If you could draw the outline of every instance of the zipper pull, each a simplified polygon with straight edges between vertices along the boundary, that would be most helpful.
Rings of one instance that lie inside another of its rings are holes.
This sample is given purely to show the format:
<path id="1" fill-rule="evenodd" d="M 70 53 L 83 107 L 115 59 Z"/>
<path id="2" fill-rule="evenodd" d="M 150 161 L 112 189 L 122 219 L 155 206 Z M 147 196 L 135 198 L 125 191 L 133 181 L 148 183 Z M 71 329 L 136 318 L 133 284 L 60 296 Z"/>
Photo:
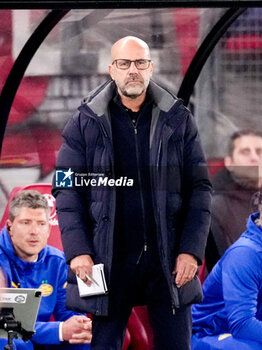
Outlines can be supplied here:
<path id="1" fill-rule="evenodd" d="M 174 316 L 176 314 L 176 310 L 173 304 L 172 307 L 172 312 Z"/>
<path id="2" fill-rule="evenodd" d="M 137 129 L 138 128 L 134 127 L 134 133 L 137 134 Z"/>
<path id="3" fill-rule="evenodd" d="M 147 252 L 148 247 L 146 241 L 144 244 L 144 252 Z"/>
<path id="4" fill-rule="evenodd" d="M 145 250 L 142 249 L 139 255 L 138 259 L 136 263 L 136 265 L 138 265 L 140 261 L 143 254 L 143 251 Z"/>

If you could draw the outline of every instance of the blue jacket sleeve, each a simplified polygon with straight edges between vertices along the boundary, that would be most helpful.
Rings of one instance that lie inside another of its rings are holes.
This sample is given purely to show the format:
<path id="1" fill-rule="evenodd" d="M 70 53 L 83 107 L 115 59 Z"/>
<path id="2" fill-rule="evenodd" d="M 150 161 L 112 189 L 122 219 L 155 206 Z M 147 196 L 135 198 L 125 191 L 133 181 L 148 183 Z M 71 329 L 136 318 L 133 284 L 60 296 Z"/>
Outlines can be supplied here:
<path id="1" fill-rule="evenodd" d="M 59 337 L 59 326 L 60 322 L 41 322 L 37 321 L 35 326 L 35 330 L 36 332 L 32 339 L 33 343 L 38 344 L 52 345 L 56 344 L 60 344 Z"/>
<path id="2" fill-rule="evenodd" d="M 67 276 L 68 268 L 64 260 L 61 263 L 59 274 L 58 284 L 57 289 L 57 294 L 56 303 L 53 314 L 56 321 L 64 321 L 75 315 L 80 315 L 80 314 L 67 309 L 66 306 L 66 294 Z"/>
<path id="3" fill-rule="evenodd" d="M 36 332 L 32 339 L 34 343 L 39 344 L 47 344 L 51 345 L 60 343 L 59 338 L 59 325 L 61 321 L 64 321 L 75 315 L 80 315 L 72 311 L 66 309 L 66 288 L 65 290 L 66 285 L 67 273 L 68 268 L 64 260 L 62 260 L 57 272 L 58 276 L 57 280 L 58 282 L 56 288 L 57 293 L 56 294 L 56 302 L 53 314 L 55 321 L 46 322 L 42 322 L 38 321 L 36 323 L 35 330 Z"/>
<path id="4" fill-rule="evenodd" d="M 251 340 L 262 343 L 262 322 L 256 317 L 257 311 L 259 290 L 262 280 L 262 273 L 261 258 L 258 257 L 258 253 L 250 247 L 242 246 L 231 250 L 229 254 L 224 258 L 222 271 L 223 291 L 224 298 L 229 330 L 234 337 Z"/>
<path id="5" fill-rule="evenodd" d="M 20 339 L 14 339 L 13 342 L 13 350 L 18 350 L 16 349 L 23 350 L 32 350 L 34 349 L 33 345 L 31 341 L 24 342 L 23 340 L 19 338 Z M 0 341 L 0 349 L 4 349 L 4 345 L 5 347 L 8 343 L 7 339 L 6 338 L 4 339 L 1 338 Z"/>

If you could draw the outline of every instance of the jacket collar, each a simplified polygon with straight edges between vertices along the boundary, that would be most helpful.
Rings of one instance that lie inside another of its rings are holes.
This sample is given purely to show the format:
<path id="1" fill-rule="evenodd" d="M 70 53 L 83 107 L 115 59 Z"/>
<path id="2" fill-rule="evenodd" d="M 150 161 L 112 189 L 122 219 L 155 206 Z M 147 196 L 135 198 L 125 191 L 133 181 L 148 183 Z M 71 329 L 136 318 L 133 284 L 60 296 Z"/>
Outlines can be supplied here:
<path id="1" fill-rule="evenodd" d="M 108 106 L 110 102 L 114 95 L 115 89 L 115 85 L 114 81 L 110 80 L 105 83 L 101 85 L 94 90 L 90 92 L 86 98 L 82 101 L 82 106 L 86 105 L 90 109 L 99 117 L 107 113 Z M 154 102 L 159 109 L 167 113 L 174 105 L 178 100 L 177 98 L 168 91 L 158 85 L 158 84 L 151 80 L 148 88 L 152 97 Z"/>
<path id="2" fill-rule="evenodd" d="M 172 93 L 165 89 L 160 86 L 152 80 L 151 80 L 148 88 L 152 96 L 154 101 L 157 106 L 161 111 L 168 112 L 175 104 L 178 100 L 177 97 L 172 94 Z"/>
<path id="3" fill-rule="evenodd" d="M 81 107 L 86 105 L 88 107 L 93 111 L 93 113 L 99 117 L 104 115 L 107 114 L 107 111 L 109 103 L 113 97 L 114 93 L 115 86 L 114 82 L 109 80 L 105 83 L 99 86 L 88 94 L 86 98 L 82 101 Z"/>

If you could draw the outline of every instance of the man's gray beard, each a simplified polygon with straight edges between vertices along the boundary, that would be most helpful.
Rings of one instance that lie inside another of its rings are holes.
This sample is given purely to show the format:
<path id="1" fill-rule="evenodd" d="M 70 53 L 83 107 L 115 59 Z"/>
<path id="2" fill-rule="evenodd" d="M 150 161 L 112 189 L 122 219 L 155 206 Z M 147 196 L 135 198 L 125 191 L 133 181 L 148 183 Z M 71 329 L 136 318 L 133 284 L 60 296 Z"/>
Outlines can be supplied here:
<path id="1" fill-rule="evenodd" d="M 142 95 L 140 94 L 133 94 L 131 95 L 127 93 L 123 93 L 124 96 L 130 98 L 130 99 L 134 99 L 134 100 L 138 97 Z"/>
<path id="2" fill-rule="evenodd" d="M 128 92 L 125 88 L 121 89 L 120 87 L 120 90 L 123 95 L 123 96 L 127 97 L 131 99 L 135 99 L 139 97 L 146 91 L 147 87 L 143 89 L 142 90 L 140 93 L 128 93 Z"/>
<path id="3" fill-rule="evenodd" d="M 124 91 L 121 91 L 124 96 L 132 99 L 135 99 L 143 94 L 144 90 L 140 93 L 138 94 L 139 93 L 135 94 L 129 94 L 126 90 L 122 90 Z"/>

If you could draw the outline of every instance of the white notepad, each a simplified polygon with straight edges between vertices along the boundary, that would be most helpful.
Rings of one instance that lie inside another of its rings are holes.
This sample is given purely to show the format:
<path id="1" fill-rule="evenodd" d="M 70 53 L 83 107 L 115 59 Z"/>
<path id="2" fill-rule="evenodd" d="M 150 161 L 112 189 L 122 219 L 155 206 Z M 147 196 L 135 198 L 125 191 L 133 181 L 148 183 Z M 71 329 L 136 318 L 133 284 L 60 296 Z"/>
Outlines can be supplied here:
<path id="1" fill-rule="evenodd" d="M 104 264 L 97 264 L 92 266 L 92 278 L 95 282 L 92 282 L 90 286 L 86 285 L 83 281 L 84 280 L 80 279 L 77 275 L 77 280 L 79 292 L 80 297 L 83 297 L 95 295 L 106 294 L 108 290 L 107 287 L 104 274 Z"/>

